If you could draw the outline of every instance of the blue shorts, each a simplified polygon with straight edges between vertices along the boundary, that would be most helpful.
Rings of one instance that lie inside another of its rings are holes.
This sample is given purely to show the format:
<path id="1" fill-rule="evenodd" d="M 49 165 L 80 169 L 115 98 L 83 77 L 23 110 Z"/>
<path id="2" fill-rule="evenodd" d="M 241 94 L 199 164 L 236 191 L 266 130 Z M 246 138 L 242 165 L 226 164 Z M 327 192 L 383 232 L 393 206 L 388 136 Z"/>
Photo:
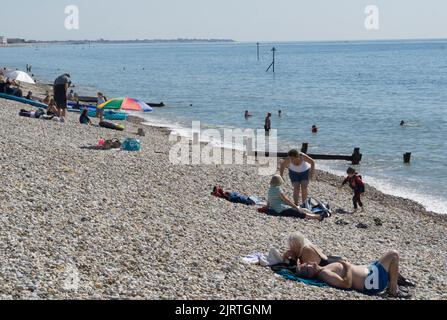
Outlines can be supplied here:
<path id="1" fill-rule="evenodd" d="M 364 293 L 370 295 L 376 295 L 384 291 L 388 286 L 389 281 L 389 277 L 388 273 L 380 262 L 376 261 L 368 267 L 369 271 L 368 277 L 365 280 L 365 284 Z"/>
<path id="2" fill-rule="evenodd" d="M 294 171 L 289 169 L 289 176 L 292 183 L 308 184 L 309 182 L 310 169 L 304 172 L 300 173 Z"/>

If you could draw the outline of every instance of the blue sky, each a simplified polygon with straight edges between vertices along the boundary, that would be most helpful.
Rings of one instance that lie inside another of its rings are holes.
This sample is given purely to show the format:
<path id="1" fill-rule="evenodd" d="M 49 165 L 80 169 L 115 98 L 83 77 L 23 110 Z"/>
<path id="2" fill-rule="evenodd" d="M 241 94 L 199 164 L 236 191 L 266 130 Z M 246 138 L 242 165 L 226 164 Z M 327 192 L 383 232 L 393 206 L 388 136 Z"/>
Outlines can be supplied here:
<path id="1" fill-rule="evenodd" d="M 447 38 L 447 1 L 442 0 L 274 0 L 93 0 L 24 0 L 20 1 L 2 1 L 0 35 L 42 40 L 91 39 L 103 38 L 107 39 L 182 38 L 229 38 L 241 41 L 288 41 L 386 39 L 425 38 Z M 64 11 L 66 5 L 78 5 L 80 12 L 80 30 L 66 30 L 64 26 L 66 15 Z M 364 24 L 366 16 L 364 12 L 367 5 L 376 5 L 380 10 L 380 30 L 367 31 Z"/>

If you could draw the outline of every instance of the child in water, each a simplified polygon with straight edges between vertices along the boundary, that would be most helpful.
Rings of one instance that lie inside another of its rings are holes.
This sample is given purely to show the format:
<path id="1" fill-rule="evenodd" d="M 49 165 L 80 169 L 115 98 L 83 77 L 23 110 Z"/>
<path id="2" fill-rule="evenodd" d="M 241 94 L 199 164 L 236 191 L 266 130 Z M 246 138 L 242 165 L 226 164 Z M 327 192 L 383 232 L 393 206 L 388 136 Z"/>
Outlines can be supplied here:
<path id="1" fill-rule="evenodd" d="M 347 171 L 348 176 L 343 182 L 341 188 L 346 184 L 349 183 L 349 185 L 354 192 L 353 202 L 354 208 L 354 212 L 358 211 L 358 206 L 360 206 L 363 213 L 364 209 L 363 204 L 361 200 L 361 196 L 365 191 L 365 186 L 363 181 L 354 168 L 350 167 Z"/>

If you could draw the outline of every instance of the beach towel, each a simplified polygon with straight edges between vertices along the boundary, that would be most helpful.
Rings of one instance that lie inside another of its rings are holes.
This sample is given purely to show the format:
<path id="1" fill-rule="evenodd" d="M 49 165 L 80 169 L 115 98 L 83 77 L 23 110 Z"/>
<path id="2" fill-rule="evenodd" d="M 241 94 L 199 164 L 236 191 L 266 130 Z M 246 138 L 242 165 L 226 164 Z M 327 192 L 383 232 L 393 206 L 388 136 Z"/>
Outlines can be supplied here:
<path id="1" fill-rule="evenodd" d="M 266 255 L 262 253 L 255 253 L 242 258 L 242 261 L 247 264 L 258 264 L 265 267 L 277 265 L 282 263 L 286 263 L 288 261 L 285 261 L 280 253 L 276 248 L 272 248 L 269 253 L 270 254 Z"/>
<path id="2" fill-rule="evenodd" d="M 284 278 L 285 280 L 289 280 L 299 282 L 307 285 L 321 287 L 329 287 L 326 283 L 320 280 L 308 279 L 298 277 L 295 273 L 288 269 L 283 267 L 272 267 L 272 270 L 277 274 Z"/>
<path id="3" fill-rule="evenodd" d="M 322 281 L 318 280 L 300 278 L 294 271 L 296 268 L 296 266 L 291 266 L 288 261 L 283 259 L 280 253 L 276 248 L 272 248 L 268 255 L 261 253 L 255 253 L 242 258 L 242 261 L 247 264 L 255 264 L 260 265 L 264 267 L 270 267 L 272 271 L 279 275 L 286 280 L 289 280 L 303 283 L 307 285 L 322 287 L 328 287 L 328 285 Z"/>

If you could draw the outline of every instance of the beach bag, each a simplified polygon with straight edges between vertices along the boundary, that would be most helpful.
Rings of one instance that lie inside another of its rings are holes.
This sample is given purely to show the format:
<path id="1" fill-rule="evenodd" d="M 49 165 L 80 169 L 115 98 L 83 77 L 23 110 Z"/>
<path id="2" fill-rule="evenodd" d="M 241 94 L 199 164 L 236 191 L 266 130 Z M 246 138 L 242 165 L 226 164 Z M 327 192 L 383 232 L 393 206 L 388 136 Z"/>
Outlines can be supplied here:
<path id="1" fill-rule="evenodd" d="M 132 138 L 128 138 L 123 142 L 122 146 L 122 150 L 127 151 L 140 151 L 141 149 L 141 144 L 139 140 Z"/>
<path id="2" fill-rule="evenodd" d="M 301 207 L 309 210 L 316 214 L 319 214 L 327 217 L 331 216 L 332 213 L 331 213 L 329 204 L 325 204 L 322 202 L 313 198 L 308 198 L 307 200 Z"/>
<path id="3" fill-rule="evenodd" d="M 117 139 L 111 139 L 113 140 L 108 140 L 104 141 L 104 144 L 102 145 L 102 149 L 108 150 L 111 149 L 119 149 L 121 146 L 121 142 Z"/>

